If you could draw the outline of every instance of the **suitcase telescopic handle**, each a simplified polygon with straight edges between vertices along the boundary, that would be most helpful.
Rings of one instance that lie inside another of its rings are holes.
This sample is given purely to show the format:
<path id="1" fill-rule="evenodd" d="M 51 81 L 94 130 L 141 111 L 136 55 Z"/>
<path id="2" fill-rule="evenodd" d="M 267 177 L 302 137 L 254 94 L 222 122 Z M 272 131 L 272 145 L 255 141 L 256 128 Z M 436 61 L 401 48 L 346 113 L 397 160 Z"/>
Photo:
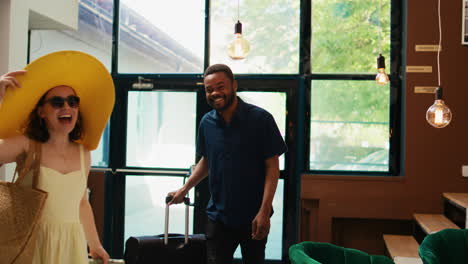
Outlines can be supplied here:
<path id="1" fill-rule="evenodd" d="M 183 202 L 185 205 L 185 226 L 184 243 L 188 245 L 188 239 L 189 219 L 189 211 L 190 199 L 189 197 L 185 197 L 183 198 Z M 169 202 L 173 200 L 173 196 L 167 196 L 166 198 L 165 219 L 164 240 L 164 244 L 167 245 L 168 243 L 168 238 L 169 230 L 168 232 L 169 220 Z"/>

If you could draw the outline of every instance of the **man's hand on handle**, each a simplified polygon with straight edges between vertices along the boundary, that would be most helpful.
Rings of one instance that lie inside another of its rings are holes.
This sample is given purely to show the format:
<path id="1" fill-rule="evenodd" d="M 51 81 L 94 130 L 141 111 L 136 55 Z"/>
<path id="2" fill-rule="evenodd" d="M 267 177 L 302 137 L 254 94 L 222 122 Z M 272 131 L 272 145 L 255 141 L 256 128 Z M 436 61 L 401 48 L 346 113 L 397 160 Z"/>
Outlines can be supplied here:
<path id="1" fill-rule="evenodd" d="M 166 195 L 172 197 L 173 197 L 171 201 L 168 202 L 168 205 L 177 204 L 182 203 L 185 196 L 186 196 L 187 192 L 182 188 L 176 191 L 170 192 Z"/>

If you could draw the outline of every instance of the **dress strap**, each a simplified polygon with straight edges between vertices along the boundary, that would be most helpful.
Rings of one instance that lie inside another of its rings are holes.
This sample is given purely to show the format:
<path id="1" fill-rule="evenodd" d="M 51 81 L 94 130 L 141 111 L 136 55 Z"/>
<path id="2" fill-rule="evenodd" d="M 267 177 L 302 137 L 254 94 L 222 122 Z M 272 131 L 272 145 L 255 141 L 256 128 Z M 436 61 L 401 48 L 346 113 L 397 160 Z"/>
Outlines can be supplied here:
<path id="1" fill-rule="evenodd" d="M 85 169 L 85 165 L 84 152 L 83 145 L 81 144 L 79 144 L 80 152 L 81 171 L 82 174 L 85 179 L 86 179 L 86 175 L 85 174 L 86 170 Z"/>

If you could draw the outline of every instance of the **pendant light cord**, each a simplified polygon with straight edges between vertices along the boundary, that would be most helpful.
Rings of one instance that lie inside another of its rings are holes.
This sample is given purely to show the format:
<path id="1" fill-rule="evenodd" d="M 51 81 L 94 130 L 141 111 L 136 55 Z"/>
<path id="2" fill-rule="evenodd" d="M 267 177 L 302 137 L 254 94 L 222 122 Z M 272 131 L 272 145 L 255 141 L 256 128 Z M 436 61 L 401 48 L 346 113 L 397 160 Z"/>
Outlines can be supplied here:
<path id="1" fill-rule="evenodd" d="M 238 22 L 240 19 L 240 8 L 239 1 L 241 0 L 236 1 L 239 3 L 237 3 L 238 5 Z"/>
<path id="2" fill-rule="evenodd" d="M 440 8 L 441 4 L 440 5 L 440 0 L 438 0 L 438 14 L 439 32 L 439 44 L 437 54 L 437 60 L 438 78 L 438 84 L 439 88 L 441 86 L 440 75 L 440 55 L 442 39 L 442 35 L 441 18 L 441 12 Z"/>
<path id="3" fill-rule="evenodd" d="M 379 17 L 378 21 L 379 25 L 379 50 L 382 54 L 383 53 L 382 46 L 382 32 L 383 30 L 381 22 L 382 12 L 382 0 L 380 0 L 379 5 Z"/>

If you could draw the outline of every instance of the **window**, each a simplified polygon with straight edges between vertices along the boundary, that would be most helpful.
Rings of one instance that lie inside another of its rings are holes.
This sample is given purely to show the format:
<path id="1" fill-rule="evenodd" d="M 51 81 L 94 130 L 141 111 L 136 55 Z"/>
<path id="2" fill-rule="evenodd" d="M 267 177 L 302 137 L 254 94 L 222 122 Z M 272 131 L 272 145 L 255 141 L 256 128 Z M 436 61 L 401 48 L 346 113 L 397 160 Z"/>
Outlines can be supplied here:
<path id="1" fill-rule="evenodd" d="M 125 204 L 125 229 L 124 242 L 131 236 L 138 236 L 164 234 L 165 218 L 165 194 L 170 191 L 177 190 L 183 183 L 183 178 L 179 177 L 163 176 L 135 176 L 129 175 L 126 177 Z M 169 212 L 169 233 L 176 233 L 185 234 L 185 204 L 171 206 Z M 189 208 L 189 234 L 193 233 L 193 207 Z M 193 202 L 193 189 L 188 195 Z"/>
<path id="2" fill-rule="evenodd" d="M 310 167 L 315 170 L 356 171 L 388 171 L 389 134 L 389 86 L 378 86 L 373 80 L 368 81 L 326 80 L 313 80 L 311 86 L 312 92 L 311 113 L 311 128 Z"/>
<path id="3" fill-rule="evenodd" d="M 100 60 L 110 71 L 111 65 L 112 35 L 113 11 L 113 5 L 112 1 L 103 1 L 81 0 L 78 7 L 79 17 L 77 30 L 32 30 L 31 34 L 29 56 L 30 54 L 30 61 L 52 52 L 63 50 L 76 50 L 88 53 Z"/>
<path id="4" fill-rule="evenodd" d="M 163 234 L 165 194 L 182 186 L 187 169 L 195 162 L 197 128 L 202 115 L 211 110 L 205 101 L 201 74 L 210 64 L 225 63 L 231 67 L 239 83 L 238 95 L 247 102 L 260 106 L 272 114 L 290 150 L 280 158 L 281 177 L 274 200 L 274 212 L 266 252 L 267 263 L 286 262 L 289 247 L 298 240 L 296 197 L 300 192 L 297 182 L 301 172 L 393 175 L 398 169 L 398 136 L 391 133 L 398 130 L 401 53 L 401 0 L 382 0 L 382 9 L 378 1 L 318 0 L 307 1 L 293 0 L 240 0 L 238 10 L 237 1 L 217 0 L 170 1 L 158 0 L 80 0 L 78 31 L 32 30 L 30 41 L 30 60 L 54 51 L 66 49 L 80 50 L 93 55 L 103 62 L 112 73 L 116 87 L 116 103 L 112 119 L 105 131 L 98 149 L 92 153 L 93 166 L 111 167 L 112 171 L 106 174 L 106 207 L 104 244 L 113 258 L 122 258 L 124 242 L 130 236 Z M 203 183 L 189 194 L 197 205 L 190 209 L 191 218 L 190 232 L 204 232 L 205 203 L 209 200 L 208 184 Z M 243 23 L 243 35 L 251 44 L 250 54 L 243 60 L 231 60 L 227 55 L 227 45 L 233 38 L 234 26 L 238 19 Z M 391 73 L 391 83 L 382 87 L 375 84 L 376 59 L 380 52 L 386 59 L 387 73 Z M 170 232 L 183 233 L 183 206 L 172 208 Z M 149 90 L 138 90 L 132 86 L 142 78 L 154 87 Z M 120 21 L 114 25 L 114 3 Z"/>
<path id="5" fill-rule="evenodd" d="M 148 167 L 188 169 L 191 165 L 195 163 L 196 115 L 196 92 L 170 92 L 154 91 L 148 92 L 130 91 L 128 101 L 127 142 L 127 166 L 136 167 Z"/>
<path id="6" fill-rule="evenodd" d="M 215 0 L 211 1 L 210 18 L 210 25 L 211 29 L 210 40 L 210 64 L 219 63 L 224 63 L 230 65 L 232 69 L 236 74 L 247 73 L 266 74 L 264 73 L 287 74 L 298 73 L 299 67 L 299 10 L 300 0 L 294 0 L 258 1 L 252 0 L 239 1 L 239 15 L 238 10 L 237 1 L 225 0 Z M 227 55 L 227 44 L 234 39 L 234 26 L 239 18 L 242 25 L 242 31 L 243 35 L 249 42 L 251 46 L 249 55 L 243 61 L 233 61 Z"/>
<path id="7" fill-rule="evenodd" d="M 204 43 L 204 0 L 179 1 L 153 0 L 121 0 L 120 6 L 119 72 L 126 73 L 203 73 Z"/>
<path id="8" fill-rule="evenodd" d="M 78 26 L 77 30 L 31 30 L 29 56 L 30 62 L 48 53 L 64 50 L 78 50 L 92 55 L 98 59 L 110 70 L 111 66 L 112 34 L 113 12 L 113 1 L 106 1 L 80 0 L 78 8 Z M 103 134 L 98 147 L 92 153 L 92 166 L 107 167 L 108 163 L 109 135 L 109 124 Z"/>
<path id="9" fill-rule="evenodd" d="M 397 75 L 393 72 L 391 84 L 380 86 L 375 83 L 376 67 L 376 59 L 380 52 L 386 59 L 386 70 L 389 75 L 392 68 L 396 69 L 398 49 L 397 42 L 391 35 L 391 20 L 398 21 L 397 17 L 391 15 L 392 0 L 382 0 L 382 5 L 374 1 L 336 1 L 314 0 L 311 6 L 312 21 L 311 26 L 311 36 L 310 129 L 309 169 L 317 171 L 332 171 L 373 172 L 390 173 L 393 169 L 389 159 L 392 148 L 391 130 L 393 125 L 391 121 L 391 98 L 396 95 L 390 93 L 391 88 L 398 85 Z"/>
<path id="10" fill-rule="evenodd" d="M 312 73 L 334 73 L 342 75 L 347 74 L 355 75 L 361 73 L 374 74 L 376 71 L 376 59 L 380 52 L 387 58 L 387 63 L 390 62 L 390 14 L 391 0 L 382 0 L 382 9 L 380 9 L 379 1 L 369 0 L 353 1 L 337 0 L 333 1 L 321 0 L 312 0 L 312 13 L 311 62 Z"/>
<path id="11" fill-rule="evenodd" d="M 271 114 L 272 114 L 283 138 L 285 140 L 286 128 L 286 93 L 259 91 L 255 92 L 249 91 L 242 91 L 238 92 L 238 96 L 246 102 L 260 107 L 266 110 Z M 280 166 L 280 170 L 283 170 L 285 164 L 284 155 L 282 155 L 279 160 Z"/>
<path id="12" fill-rule="evenodd" d="M 109 139 L 110 127 L 109 122 L 108 124 L 103 132 L 98 146 L 95 150 L 91 152 L 91 165 L 94 167 L 107 167 L 108 165 L 109 153 Z"/>

